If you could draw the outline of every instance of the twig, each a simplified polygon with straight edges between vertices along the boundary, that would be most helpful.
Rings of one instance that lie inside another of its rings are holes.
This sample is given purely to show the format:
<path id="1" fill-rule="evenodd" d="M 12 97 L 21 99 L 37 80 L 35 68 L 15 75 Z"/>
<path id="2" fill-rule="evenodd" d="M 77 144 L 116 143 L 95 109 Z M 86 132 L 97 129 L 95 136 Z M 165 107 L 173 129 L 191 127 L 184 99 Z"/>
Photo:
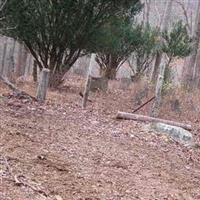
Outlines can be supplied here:
<path id="1" fill-rule="evenodd" d="M 5 0 L 0 6 L 0 11 L 2 11 L 7 2 L 7 0 Z"/>
<path id="2" fill-rule="evenodd" d="M 0 76 L 0 80 L 12 90 L 13 90 L 14 94 L 17 96 L 24 96 L 28 97 L 33 100 L 36 101 L 38 100 L 34 97 L 23 91 L 22 91 L 18 88 L 5 77 L 1 75 Z"/>
<path id="3" fill-rule="evenodd" d="M 186 25 L 188 29 L 189 33 L 191 33 L 191 27 L 189 22 L 187 10 L 186 9 L 184 3 L 179 1 L 180 0 L 175 0 L 175 1 L 179 6 L 180 4 L 181 9 L 182 8 L 184 16 L 185 16 L 186 24 Z"/>
<path id="4" fill-rule="evenodd" d="M 155 97 L 154 95 L 153 97 L 144 103 L 140 106 L 138 107 L 134 110 L 133 111 L 132 113 L 134 113 L 141 109 L 142 108 L 156 98 Z"/>
<path id="5" fill-rule="evenodd" d="M 79 97 L 80 95 L 83 99 L 83 93 L 81 92 L 79 92 Z M 88 99 L 89 102 L 92 102 L 92 100 Z"/>
<path id="6" fill-rule="evenodd" d="M 25 176 L 20 174 L 21 175 L 16 175 L 13 173 L 11 168 L 6 157 L 4 156 L 3 156 L 5 163 L 6 166 L 8 171 L 12 178 L 12 179 L 16 185 L 20 186 L 23 185 L 26 187 L 28 187 L 33 190 L 33 191 L 43 195 L 46 197 L 48 197 L 48 194 L 44 191 L 33 186 L 22 180 L 19 179 L 22 178 L 26 178 Z"/>

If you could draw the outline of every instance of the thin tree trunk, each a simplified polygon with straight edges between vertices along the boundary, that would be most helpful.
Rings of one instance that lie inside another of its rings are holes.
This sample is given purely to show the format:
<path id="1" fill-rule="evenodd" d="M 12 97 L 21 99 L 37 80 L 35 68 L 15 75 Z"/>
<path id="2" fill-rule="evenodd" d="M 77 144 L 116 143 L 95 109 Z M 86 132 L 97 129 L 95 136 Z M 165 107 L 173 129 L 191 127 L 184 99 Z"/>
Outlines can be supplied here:
<path id="1" fill-rule="evenodd" d="M 165 11 L 163 19 L 161 26 L 161 28 L 160 28 L 162 32 L 167 30 L 168 29 L 171 15 L 173 0 L 168 0 Z M 151 80 L 157 80 L 157 76 L 159 71 L 159 67 L 162 59 L 162 53 L 157 53 L 156 56 L 155 60 L 155 64 L 154 64 L 152 73 Z"/>
<path id="2" fill-rule="evenodd" d="M 36 66 L 38 66 L 36 61 L 34 59 L 33 67 L 33 71 L 32 76 L 33 74 L 33 80 L 36 84 L 37 83 L 38 77 L 38 67 Z"/>
<path id="3" fill-rule="evenodd" d="M 4 41 L 3 46 L 3 53 L 1 67 L 0 74 L 3 75 L 4 75 L 4 73 L 6 65 L 6 56 L 7 48 L 8 38 L 6 37 L 2 39 L 4 40 L 3 43 Z"/>
<path id="4" fill-rule="evenodd" d="M 145 18 L 144 19 L 145 25 L 149 25 L 149 19 L 151 4 L 151 0 L 145 0 L 145 12 L 144 10 L 145 14 L 144 16 Z"/>
<path id="5" fill-rule="evenodd" d="M 164 63 L 161 63 L 159 70 L 160 68 L 160 70 L 157 80 L 155 95 L 155 100 L 153 105 L 152 108 L 150 115 L 150 116 L 154 117 L 158 117 L 159 113 L 159 109 L 161 104 L 162 96 L 162 91 L 164 80 L 165 70 L 168 64 L 167 64 L 163 62 Z"/>
<path id="6" fill-rule="evenodd" d="M 105 67 L 106 66 L 105 68 L 101 68 L 101 71 L 100 72 L 101 76 L 107 78 L 105 79 L 110 79 L 112 80 L 116 78 L 117 70 L 120 63 L 118 62 L 117 57 L 110 54 L 108 55 L 106 55 L 108 59 L 108 63 L 104 63 Z"/>
<path id="7" fill-rule="evenodd" d="M 193 86 L 199 89 L 200 89 L 200 49 L 199 49 L 196 57 L 196 61 L 193 75 Z"/>
<path id="8" fill-rule="evenodd" d="M 156 82 L 154 81 L 158 79 L 157 78 L 159 71 L 159 66 L 161 62 L 162 56 L 162 54 L 161 53 L 157 53 L 155 57 L 154 64 L 152 68 L 150 80 L 152 81 L 150 82 Z"/>
<path id="9" fill-rule="evenodd" d="M 193 38 L 193 51 L 190 57 L 187 58 L 185 64 L 183 72 L 183 83 L 187 88 L 191 88 L 193 83 L 193 79 L 194 79 L 196 75 L 193 75 L 196 70 L 195 69 L 195 64 L 197 60 L 197 55 L 199 46 L 200 38 L 200 0 L 198 3 L 198 7 L 196 15 L 195 24 L 193 35 L 192 40 Z M 196 65 L 197 69 L 199 66 Z"/>
<path id="10" fill-rule="evenodd" d="M 8 79 L 12 78 L 14 71 L 15 66 L 14 55 L 16 44 L 16 40 L 12 40 L 12 45 L 9 52 L 9 56 L 8 60 L 9 59 L 8 65 L 8 69 L 7 76 L 10 78 Z"/>

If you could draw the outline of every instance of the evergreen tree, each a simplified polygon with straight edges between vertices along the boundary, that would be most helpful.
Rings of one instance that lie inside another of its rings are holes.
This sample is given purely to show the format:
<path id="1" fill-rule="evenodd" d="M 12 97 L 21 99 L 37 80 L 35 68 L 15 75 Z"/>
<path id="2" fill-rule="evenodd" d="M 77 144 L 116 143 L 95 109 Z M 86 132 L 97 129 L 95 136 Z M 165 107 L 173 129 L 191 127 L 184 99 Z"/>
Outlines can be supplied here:
<path id="1" fill-rule="evenodd" d="M 63 74 L 68 71 L 78 58 L 79 56 L 83 55 L 84 51 L 87 50 L 88 43 L 99 27 L 105 24 L 114 16 L 125 16 L 130 18 L 141 9 L 141 5 L 140 0 L 71 0 L 61 0 L 57 1 L 51 0 L 7 0 L 7 3 L 2 13 L 5 15 L 4 24 L 6 28 L 3 32 L 3 34 L 10 36 L 24 43 L 30 51 L 40 68 L 49 68 L 54 78 L 56 74 Z"/>

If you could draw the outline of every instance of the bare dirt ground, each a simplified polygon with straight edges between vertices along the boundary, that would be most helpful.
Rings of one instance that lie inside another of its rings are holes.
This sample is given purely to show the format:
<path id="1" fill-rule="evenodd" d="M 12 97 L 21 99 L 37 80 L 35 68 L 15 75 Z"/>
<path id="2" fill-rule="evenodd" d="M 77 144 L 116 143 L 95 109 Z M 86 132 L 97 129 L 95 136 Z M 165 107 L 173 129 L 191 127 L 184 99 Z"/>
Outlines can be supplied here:
<path id="1" fill-rule="evenodd" d="M 59 91 L 49 91 L 47 101 L 44 105 L 22 99 L 6 98 L 0 98 L 0 173 L 1 177 L 0 194 L 0 200 L 126 200 L 200 200 L 200 149 L 196 148 L 192 149 L 184 147 L 161 134 L 157 134 L 147 129 L 145 124 L 132 121 L 121 121 L 114 119 L 118 110 L 130 112 L 134 108 L 132 87 L 124 91 L 116 88 L 105 93 L 96 92 L 90 95 L 91 102 L 89 104 L 87 110 L 82 110 L 80 92 L 83 88 L 83 80 L 78 77 L 69 77 L 66 86 Z M 195 139 L 199 141 L 200 136 L 199 113 L 186 113 L 187 109 L 184 105 L 181 113 L 171 113 L 166 111 L 167 103 L 162 107 L 161 117 L 172 119 L 183 122 L 191 123 L 195 128 L 193 132 Z M 35 87 L 25 83 L 24 90 L 34 95 Z M 8 89 L 1 85 L 0 93 L 7 93 Z M 146 113 L 149 107 L 145 109 L 141 113 Z"/>

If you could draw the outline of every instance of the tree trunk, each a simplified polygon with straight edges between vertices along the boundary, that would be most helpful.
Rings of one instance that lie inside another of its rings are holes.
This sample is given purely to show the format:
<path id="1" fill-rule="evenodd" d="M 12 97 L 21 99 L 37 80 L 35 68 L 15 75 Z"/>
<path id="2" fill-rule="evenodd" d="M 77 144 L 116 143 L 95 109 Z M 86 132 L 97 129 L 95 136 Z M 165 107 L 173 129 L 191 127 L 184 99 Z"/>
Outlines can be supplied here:
<path id="1" fill-rule="evenodd" d="M 3 75 L 4 75 L 5 67 L 7 67 L 6 64 L 6 58 L 7 48 L 8 38 L 7 37 L 3 37 L 3 52 L 1 65 L 0 74 Z"/>
<path id="2" fill-rule="evenodd" d="M 155 93 L 155 97 L 156 97 L 153 105 L 152 108 L 150 115 L 154 117 L 158 116 L 162 98 L 162 87 L 163 87 L 165 71 L 166 67 L 168 67 L 171 61 L 171 57 L 169 60 L 167 64 L 166 65 L 166 60 L 164 56 L 161 53 L 161 60 L 160 58 L 161 65 L 159 62 L 159 74 L 157 78 L 156 88 Z M 161 31 L 163 31 L 167 30 L 169 25 L 170 15 L 171 13 L 173 0 L 169 0 L 167 4 L 167 5 L 164 16 L 163 23 L 161 27 Z M 162 40 L 161 42 L 163 42 Z"/>
<path id="3" fill-rule="evenodd" d="M 193 80 L 196 76 L 197 75 L 193 75 L 195 71 L 199 71 L 197 70 L 195 70 L 195 64 L 197 60 L 197 55 L 199 46 L 200 38 L 200 0 L 198 3 L 198 7 L 196 15 L 195 24 L 193 35 L 192 40 L 193 38 L 193 45 L 192 47 L 193 51 L 190 57 L 186 58 L 186 60 L 183 72 L 183 83 L 188 89 L 192 87 L 193 81 Z M 200 67 L 196 65 L 196 68 Z"/>
<path id="4" fill-rule="evenodd" d="M 144 17 L 144 21 L 145 25 L 149 25 L 149 17 L 151 5 L 151 0 L 145 0 L 145 6 L 144 13 L 145 11 Z"/>
<path id="5" fill-rule="evenodd" d="M 192 85 L 196 88 L 200 89 L 200 49 L 199 49 L 196 57 L 196 61 L 193 75 L 193 84 Z"/>
<path id="6" fill-rule="evenodd" d="M 117 68 L 119 64 L 119 63 L 116 56 L 110 55 L 105 55 L 108 56 L 108 63 L 104 63 L 105 68 L 101 68 L 101 72 L 100 73 L 102 77 L 112 80 L 116 78 Z"/>
<path id="7" fill-rule="evenodd" d="M 168 0 L 165 11 L 162 24 L 161 23 L 161 28 L 160 28 L 162 32 L 167 30 L 168 29 L 171 15 L 173 0 Z M 157 75 L 159 71 L 159 67 L 162 59 L 162 53 L 158 53 L 156 54 L 155 63 L 153 67 L 152 73 L 151 80 L 157 80 Z"/>
<path id="8" fill-rule="evenodd" d="M 159 114 L 159 109 L 161 104 L 162 94 L 162 89 L 164 81 L 165 70 L 167 66 L 168 65 L 163 62 L 160 66 L 160 70 L 157 80 L 155 95 L 155 100 L 153 105 L 152 108 L 150 115 L 150 116 L 155 117 L 157 117 Z"/>
<path id="9" fill-rule="evenodd" d="M 38 71 L 37 63 L 34 59 L 33 68 L 33 75 L 32 73 L 33 77 L 33 81 L 36 83 L 37 83 L 38 77 L 37 73 L 38 74 L 37 70 Z"/>
<path id="10" fill-rule="evenodd" d="M 15 65 L 14 55 L 16 44 L 16 40 L 13 39 L 12 41 L 12 45 L 10 50 L 9 52 L 9 56 L 8 60 L 9 59 L 8 63 L 8 67 L 7 76 L 10 80 L 13 78 Z"/>
<path id="11" fill-rule="evenodd" d="M 150 78 L 151 82 L 156 82 L 154 81 L 158 79 L 157 78 L 159 71 L 159 66 L 161 62 L 162 56 L 162 54 L 161 53 L 157 53 L 155 57 L 154 65 L 153 65 L 151 73 L 151 77 Z"/>
<path id="12" fill-rule="evenodd" d="M 102 69 L 100 73 L 103 78 L 104 76 L 104 78 L 112 80 L 116 78 L 116 69 L 111 67 L 107 67 L 106 69 Z"/>

